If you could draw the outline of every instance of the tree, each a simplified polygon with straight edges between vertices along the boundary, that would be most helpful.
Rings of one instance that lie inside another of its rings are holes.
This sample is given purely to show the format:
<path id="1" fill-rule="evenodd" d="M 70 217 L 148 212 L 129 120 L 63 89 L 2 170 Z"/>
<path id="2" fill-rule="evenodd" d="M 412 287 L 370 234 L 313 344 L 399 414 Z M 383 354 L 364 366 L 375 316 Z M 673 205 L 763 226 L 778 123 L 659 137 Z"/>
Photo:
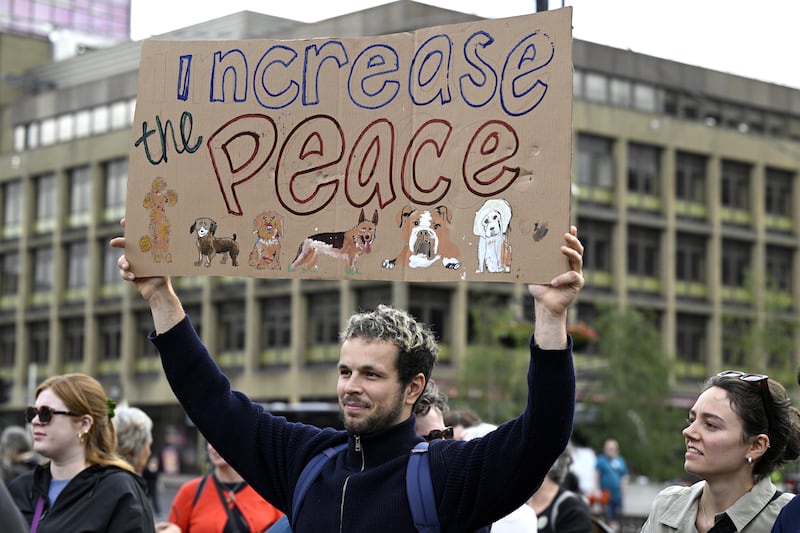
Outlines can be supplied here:
<path id="1" fill-rule="evenodd" d="M 594 407 L 595 415 L 594 425 L 588 429 L 594 448 L 600 448 L 607 437 L 619 440 L 621 453 L 626 459 L 632 472 L 658 479 L 670 479 L 683 476 L 682 459 L 684 447 L 681 435 L 681 419 L 685 420 L 686 411 L 669 408 L 671 362 L 663 349 L 661 332 L 644 313 L 631 308 L 621 309 L 609 306 L 601 308 L 594 325 L 599 334 L 598 357 L 605 359 L 607 365 L 595 383 L 590 385 L 592 396 L 601 399 Z"/>

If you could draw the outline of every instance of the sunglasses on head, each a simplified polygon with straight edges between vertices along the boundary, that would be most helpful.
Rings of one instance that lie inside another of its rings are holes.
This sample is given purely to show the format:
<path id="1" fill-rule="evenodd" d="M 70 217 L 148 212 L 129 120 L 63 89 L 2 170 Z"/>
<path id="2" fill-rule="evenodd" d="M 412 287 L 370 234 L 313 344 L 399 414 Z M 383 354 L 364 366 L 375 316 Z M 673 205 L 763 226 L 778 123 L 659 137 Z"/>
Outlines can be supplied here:
<path id="1" fill-rule="evenodd" d="M 769 378 L 767 375 L 750 373 L 734 370 L 726 370 L 718 374 L 718 377 L 725 378 L 736 378 L 742 381 L 759 384 L 763 405 L 767 416 L 768 430 L 772 428 L 773 424 L 772 420 L 773 416 L 772 407 L 773 401 L 768 382 Z"/>
<path id="2" fill-rule="evenodd" d="M 426 435 L 422 437 L 428 442 L 439 439 L 452 439 L 454 435 L 454 431 L 452 425 L 440 430 L 439 429 L 435 429 L 431 431 Z"/>
<path id="3" fill-rule="evenodd" d="M 78 414 L 68 411 L 62 411 L 53 409 L 47 406 L 38 407 L 30 406 L 25 409 L 25 418 L 28 423 L 31 423 L 34 418 L 38 416 L 41 423 L 46 424 L 50 422 L 54 415 L 65 415 L 75 417 L 82 416 Z"/>

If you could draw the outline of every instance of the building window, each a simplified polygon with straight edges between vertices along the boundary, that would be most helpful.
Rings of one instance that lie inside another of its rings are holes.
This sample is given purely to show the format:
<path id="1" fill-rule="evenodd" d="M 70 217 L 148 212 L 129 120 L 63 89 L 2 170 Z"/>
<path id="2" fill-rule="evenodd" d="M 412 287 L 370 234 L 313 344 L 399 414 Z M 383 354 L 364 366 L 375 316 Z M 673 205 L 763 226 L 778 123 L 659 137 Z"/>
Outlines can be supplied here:
<path id="1" fill-rule="evenodd" d="M 660 232 L 654 229 L 639 227 L 630 227 L 628 233 L 627 257 L 628 263 L 628 273 L 634 276 L 651 277 L 655 277 L 659 275 L 658 265 L 660 264 L 659 256 L 660 246 Z"/>
<path id="2" fill-rule="evenodd" d="M 706 337 L 707 317 L 701 315 L 682 313 L 677 314 L 676 348 L 677 356 L 680 362 L 687 363 L 704 363 L 704 355 L 707 351 Z"/>
<path id="3" fill-rule="evenodd" d="M 72 289 L 79 289 L 86 288 L 88 284 L 88 271 L 89 267 L 88 246 L 84 241 L 71 243 L 67 245 L 67 288 Z"/>
<path id="4" fill-rule="evenodd" d="M 48 322 L 34 322 L 28 324 L 28 343 L 29 363 L 33 363 L 41 365 L 46 365 L 49 358 L 49 344 L 50 334 Z"/>
<path id="5" fill-rule="evenodd" d="M 21 152 L 25 150 L 26 136 L 26 127 L 23 125 L 18 125 L 14 127 L 14 133 L 13 137 L 14 149 L 15 152 Z"/>
<path id="6" fill-rule="evenodd" d="M 751 190 L 750 185 L 750 166 L 746 164 L 730 161 L 722 161 L 721 190 L 721 201 L 723 206 L 734 209 L 749 211 Z"/>
<path id="7" fill-rule="evenodd" d="M 266 298 L 261 301 L 261 314 L 260 341 L 259 345 L 261 350 L 280 348 L 285 348 L 291 346 L 291 297 L 287 296 Z"/>
<path id="8" fill-rule="evenodd" d="M 613 140 L 607 138 L 585 134 L 579 134 L 577 139 L 578 151 L 578 183 L 584 185 L 607 188 L 613 188 L 615 169 L 613 153 Z"/>
<path id="9" fill-rule="evenodd" d="M 583 72 L 577 69 L 573 69 L 573 98 L 582 98 L 584 93 L 583 88 Z"/>
<path id="10" fill-rule="evenodd" d="M 689 282 L 705 282 L 706 278 L 706 248 L 707 250 L 706 238 L 696 235 L 684 233 L 678 233 L 676 239 L 676 279 L 680 281 Z"/>
<path id="11" fill-rule="evenodd" d="M 56 210 L 56 179 L 54 174 L 40 176 L 35 179 L 35 188 L 36 208 L 35 219 L 38 225 L 40 231 L 52 229 L 47 223 L 51 223 L 55 220 Z"/>
<path id="12" fill-rule="evenodd" d="M 409 290 L 409 311 L 411 315 L 429 327 L 434 332 L 436 339 L 442 342 L 449 342 L 449 322 L 450 294 L 449 290 L 417 285 L 412 285 Z"/>
<path id="13" fill-rule="evenodd" d="M 739 288 L 744 287 L 746 278 L 750 270 L 751 255 L 749 243 L 731 239 L 723 239 L 722 246 L 722 285 Z"/>
<path id="14" fill-rule="evenodd" d="M 610 93 L 612 105 L 623 107 L 630 107 L 631 103 L 631 85 L 629 81 L 613 78 L 610 81 Z"/>
<path id="15" fill-rule="evenodd" d="M 19 263 L 20 261 L 19 254 L 15 252 L 0 255 L 0 297 L 16 296 L 19 285 L 20 267 Z"/>
<path id="16" fill-rule="evenodd" d="M 39 147 L 39 136 L 40 128 L 38 122 L 33 122 L 28 125 L 27 130 L 27 147 L 30 149 L 34 149 Z"/>
<path id="17" fill-rule="evenodd" d="M 121 250 L 107 246 L 107 243 L 104 242 L 102 247 L 104 256 L 103 255 L 102 285 L 119 285 L 124 283 L 120 275 L 118 264 L 118 259 L 122 254 Z"/>
<path id="18" fill-rule="evenodd" d="M 91 172 L 89 166 L 75 168 L 70 170 L 69 175 L 70 198 L 69 213 L 76 223 L 83 225 L 88 225 L 88 217 L 91 207 Z"/>
<path id="19" fill-rule="evenodd" d="M 655 87 L 648 85 L 638 83 L 634 85 L 633 98 L 634 103 L 633 107 L 639 111 L 652 112 L 656 112 L 658 107 L 658 91 Z"/>
<path id="20" fill-rule="evenodd" d="M 95 134 L 100 134 L 108 132 L 109 128 L 109 110 L 108 106 L 102 105 L 92 109 L 92 132 Z"/>
<path id="21" fill-rule="evenodd" d="M 130 125 L 129 114 L 129 105 L 127 101 L 122 101 L 118 102 L 114 102 L 111 106 L 110 113 L 111 117 L 111 129 L 116 130 L 125 128 Z"/>
<path id="22" fill-rule="evenodd" d="M 587 73 L 585 77 L 585 95 L 587 100 L 600 103 L 607 103 L 608 99 L 607 78 L 603 75 L 595 73 Z"/>
<path id="23" fill-rule="evenodd" d="M 105 208 L 103 218 L 107 221 L 117 221 L 124 215 L 128 172 L 128 163 L 127 159 L 117 159 L 105 163 L 104 168 L 105 204 Z"/>
<path id="24" fill-rule="evenodd" d="M 158 357 L 158 351 L 148 337 L 154 330 L 153 318 L 150 311 L 142 311 L 137 313 L 135 317 L 137 333 L 136 337 L 137 341 L 136 353 L 135 356 L 144 358 L 153 357 Z"/>
<path id="25" fill-rule="evenodd" d="M 68 319 L 63 322 L 63 345 L 58 348 L 62 353 L 63 363 L 82 363 L 84 354 L 84 324 L 83 319 L 77 318 L 75 319 Z"/>
<path id="26" fill-rule="evenodd" d="M 68 142 L 74 138 L 75 126 L 74 115 L 70 113 L 58 116 L 57 123 L 57 136 L 58 142 Z"/>
<path id="27" fill-rule="evenodd" d="M 81 138 L 89 136 L 91 133 L 91 112 L 87 110 L 83 110 L 79 111 L 75 114 L 75 133 L 77 138 Z"/>
<path id="28" fill-rule="evenodd" d="M 792 213 L 791 207 L 793 195 L 793 173 L 786 171 L 771 168 L 767 168 L 765 178 L 765 210 L 767 214 L 786 217 L 791 217 Z"/>
<path id="29" fill-rule="evenodd" d="M 245 344 L 245 328 L 246 330 L 244 303 L 239 301 L 223 303 L 219 305 L 218 312 L 218 323 L 219 349 L 223 352 L 239 352 L 244 350 Z"/>
<path id="30" fill-rule="evenodd" d="M 676 155 L 676 169 L 675 184 L 676 188 L 675 192 L 677 199 L 693 203 L 705 204 L 706 194 L 707 158 L 702 156 L 679 151 Z"/>
<path id="31" fill-rule="evenodd" d="M 41 121 L 40 140 L 42 146 L 47 146 L 51 145 L 55 143 L 57 138 L 57 129 L 56 120 L 53 118 L 48 118 Z"/>
<path id="32" fill-rule="evenodd" d="M 38 248 L 33 251 L 34 275 L 34 281 L 33 288 L 34 292 L 46 292 L 52 290 L 53 286 L 53 275 L 54 271 L 53 264 L 53 251 L 49 246 L 44 248 Z"/>
<path id="33" fill-rule="evenodd" d="M 791 294 L 793 286 L 792 282 L 793 274 L 793 257 L 794 253 L 792 249 L 779 246 L 768 245 L 766 248 L 766 273 L 768 286 L 772 289 L 778 289 L 785 293 Z"/>
<path id="34" fill-rule="evenodd" d="M 633 193 L 654 196 L 659 195 L 660 169 L 660 150 L 656 147 L 632 143 L 628 146 L 628 190 Z"/>
<path id="35" fill-rule="evenodd" d="M 12 324 L 0 326 L 0 367 L 7 368 L 12 368 L 15 366 L 16 342 L 16 327 Z"/>
<path id="36" fill-rule="evenodd" d="M 309 317 L 309 330 L 313 339 L 313 343 L 320 345 L 338 344 L 339 340 L 340 326 L 339 316 L 340 312 L 339 299 L 338 292 L 321 292 L 308 295 Z"/>
<path id="37" fill-rule="evenodd" d="M 361 287 L 356 290 L 356 303 L 358 311 L 370 311 L 375 309 L 379 304 L 391 305 L 391 285 L 368 285 L 370 286 Z"/>
<path id="38" fill-rule="evenodd" d="M 4 183 L 2 187 L 3 199 L 3 208 L 4 236 L 9 237 L 16 236 L 16 232 L 21 229 L 23 203 L 22 198 L 22 180 L 16 179 Z M 9 233 L 12 227 L 14 231 Z"/>
<path id="39" fill-rule="evenodd" d="M 584 246 L 583 266 L 586 270 L 602 272 L 611 272 L 612 224 L 604 221 L 579 218 L 577 223 L 580 230 L 580 238 Z"/>
<path id="40" fill-rule="evenodd" d="M 121 335 L 122 329 L 120 316 L 116 315 L 101 316 L 98 321 L 98 326 L 100 338 L 100 356 L 102 360 L 120 360 L 122 355 L 121 342 Z"/>

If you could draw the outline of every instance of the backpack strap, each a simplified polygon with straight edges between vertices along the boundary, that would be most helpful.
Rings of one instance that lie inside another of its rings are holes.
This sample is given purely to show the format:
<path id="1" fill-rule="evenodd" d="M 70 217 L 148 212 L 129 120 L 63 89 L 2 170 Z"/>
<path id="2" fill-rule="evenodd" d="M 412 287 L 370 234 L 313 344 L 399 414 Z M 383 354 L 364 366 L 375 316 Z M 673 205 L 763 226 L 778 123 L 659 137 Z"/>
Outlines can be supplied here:
<path id="1" fill-rule="evenodd" d="M 295 488 L 292 501 L 291 516 L 291 524 L 295 523 L 305 496 L 310 486 L 316 479 L 324 465 L 333 457 L 347 448 L 347 442 L 333 447 L 327 448 L 320 453 L 314 456 L 306 465 L 301 473 Z"/>
<path id="2" fill-rule="evenodd" d="M 203 491 L 209 476 L 207 474 L 204 475 L 199 483 L 193 499 L 192 504 L 190 509 L 194 508 L 199 498 Z"/>
<path id="3" fill-rule="evenodd" d="M 428 452 L 428 442 L 420 442 L 412 450 L 407 464 L 406 481 L 407 495 L 415 527 L 419 533 L 438 533 L 440 529 L 431 478 Z"/>

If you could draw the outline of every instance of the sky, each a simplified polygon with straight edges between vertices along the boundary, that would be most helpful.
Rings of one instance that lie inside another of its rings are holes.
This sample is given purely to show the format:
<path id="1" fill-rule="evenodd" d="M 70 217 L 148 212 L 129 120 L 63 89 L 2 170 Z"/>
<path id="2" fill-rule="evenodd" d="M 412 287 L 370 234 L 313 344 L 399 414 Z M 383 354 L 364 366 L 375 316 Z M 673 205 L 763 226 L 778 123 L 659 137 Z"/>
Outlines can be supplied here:
<path id="1" fill-rule="evenodd" d="M 573 38 L 580 39 L 800 89 L 800 33 L 797 29 L 800 18 L 800 0 L 550 0 L 550 9 L 566 6 L 573 6 Z M 341 2 L 326 0 L 225 0 L 221 2 L 199 2 L 195 0 L 132 0 L 131 38 L 138 40 L 240 11 L 247 10 L 305 22 L 313 22 L 381 4 L 387 0 L 348 0 Z M 423 0 L 428 4 L 490 18 L 498 18 L 528 14 L 535 11 L 536 0 Z"/>

